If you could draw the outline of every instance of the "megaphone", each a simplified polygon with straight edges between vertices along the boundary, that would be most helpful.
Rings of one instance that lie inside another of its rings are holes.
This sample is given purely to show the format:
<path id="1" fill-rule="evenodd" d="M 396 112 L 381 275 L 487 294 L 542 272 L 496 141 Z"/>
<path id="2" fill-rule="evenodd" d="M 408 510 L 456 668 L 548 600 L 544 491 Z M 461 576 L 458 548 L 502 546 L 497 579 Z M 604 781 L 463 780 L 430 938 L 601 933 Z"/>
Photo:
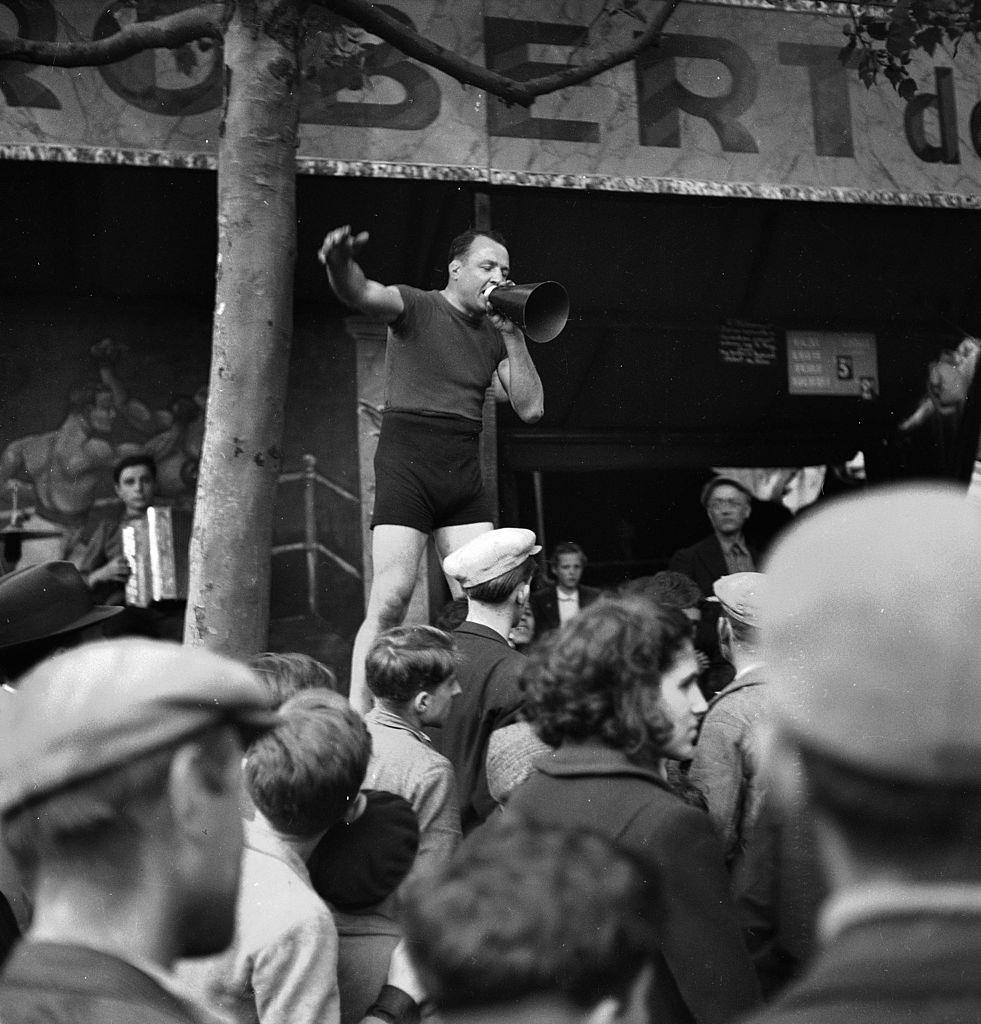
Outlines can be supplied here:
<path id="1" fill-rule="evenodd" d="M 553 281 L 519 285 L 507 281 L 487 292 L 487 301 L 493 309 L 520 327 L 531 340 L 540 343 L 550 342 L 562 331 L 568 320 L 570 305 L 568 295 L 563 286 Z"/>

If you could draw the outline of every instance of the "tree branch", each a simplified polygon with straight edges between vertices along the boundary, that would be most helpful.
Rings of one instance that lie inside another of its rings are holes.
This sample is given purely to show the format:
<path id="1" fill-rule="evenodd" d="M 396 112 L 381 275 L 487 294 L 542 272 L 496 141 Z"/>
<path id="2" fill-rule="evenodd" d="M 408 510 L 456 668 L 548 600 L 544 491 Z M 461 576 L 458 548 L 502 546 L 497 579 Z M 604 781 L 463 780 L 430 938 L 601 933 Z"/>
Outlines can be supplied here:
<path id="1" fill-rule="evenodd" d="M 665 25 L 682 0 L 666 0 L 644 30 L 632 43 L 595 60 L 565 68 L 550 75 L 519 81 L 472 62 L 424 37 L 366 0 L 309 0 L 312 4 L 331 10 L 391 44 L 407 55 L 449 75 L 464 84 L 473 85 L 511 104 L 530 107 L 536 97 L 584 82 L 599 74 L 631 59 L 648 46 L 655 45 Z M 73 43 L 50 42 L 0 36 L 0 58 L 56 67 L 98 66 L 113 63 L 149 49 L 177 47 L 192 41 L 207 38 L 221 41 L 226 20 L 227 3 L 206 3 L 151 21 L 133 23 L 103 40 Z"/>
<path id="2" fill-rule="evenodd" d="M 668 20 L 682 0 L 667 0 L 640 35 L 632 43 L 595 60 L 542 77 L 518 81 L 476 64 L 420 35 L 403 23 L 393 18 L 367 0 L 310 0 L 314 4 L 332 10 L 388 42 L 407 55 L 449 75 L 464 84 L 473 85 L 499 97 L 507 103 L 529 107 L 536 97 L 578 84 L 631 59 L 648 46 L 654 45 Z"/>
<path id="3" fill-rule="evenodd" d="M 17 60 L 54 67 L 72 67 L 104 65 L 117 62 L 145 50 L 160 48 L 174 48 L 198 39 L 209 38 L 220 41 L 224 32 L 225 3 L 210 3 L 191 8 L 153 21 L 134 22 L 117 33 L 100 40 L 74 43 L 50 42 L 0 36 L 0 59 Z"/>

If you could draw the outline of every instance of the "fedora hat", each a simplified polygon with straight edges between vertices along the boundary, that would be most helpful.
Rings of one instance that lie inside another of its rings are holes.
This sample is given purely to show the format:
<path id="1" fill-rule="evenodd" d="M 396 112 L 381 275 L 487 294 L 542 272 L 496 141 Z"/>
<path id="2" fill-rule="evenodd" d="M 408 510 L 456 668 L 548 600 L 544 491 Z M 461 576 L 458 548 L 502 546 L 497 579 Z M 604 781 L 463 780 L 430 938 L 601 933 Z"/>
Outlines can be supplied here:
<path id="1" fill-rule="evenodd" d="M 79 630 L 115 615 L 124 610 L 119 606 L 106 606 L 96 604 L 89 589 L 77 568 L 68 561 L 52 561 L 19 569 L 0 578 L 0 650 L 6 649 Z"/>

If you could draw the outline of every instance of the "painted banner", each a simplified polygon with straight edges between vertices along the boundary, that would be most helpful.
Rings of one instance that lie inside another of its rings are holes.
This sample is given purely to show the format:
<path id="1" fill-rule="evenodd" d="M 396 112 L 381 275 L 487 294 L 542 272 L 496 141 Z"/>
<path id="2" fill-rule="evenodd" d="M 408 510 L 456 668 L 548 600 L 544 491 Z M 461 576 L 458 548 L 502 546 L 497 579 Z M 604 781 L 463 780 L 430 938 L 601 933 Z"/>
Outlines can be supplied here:
<path id="1" fill-rule="evenodd" d="M 838 63 L 844 14 L 795 9 L 688 2 L 673 14 L 660 45 L 587 83 L 537 100 L 530 111 L 511 106 L 408 58 L 376 37 L 364 35 L 364 82 L 334 71 L 302 82 L 302 130 L 298 169 L 308 173 L 468 179 L 500 184 L 981 208 L 981 65 L 976 44 L 965 39 L 956 58 L 938 51 L 935 63 L 922 56 L 913 66 L 921 93 L 906 105 L 886 83 L 867 91 L 852 68 Z M 170 50 L 152 51 L 105 68 L 63 70 L 0 61 L 0 157 L 214 166 L 222 91 L 221 47 L 200 51 L 194 67 Z M 518 79 L 536 76 L 584 58 L 582 42 L 598 6 L 589 0 L 392 0 L 378 5 L 429 38 L 468 59 Z M 0 30 L 34 38 L 67 41 L 107 36 L 132 19 L 151 18 L 193 5 L 187 0 L 0 0 Z M 626 43 L 639 24 L 621 16 L 602 22 L 588 54 Z"/>

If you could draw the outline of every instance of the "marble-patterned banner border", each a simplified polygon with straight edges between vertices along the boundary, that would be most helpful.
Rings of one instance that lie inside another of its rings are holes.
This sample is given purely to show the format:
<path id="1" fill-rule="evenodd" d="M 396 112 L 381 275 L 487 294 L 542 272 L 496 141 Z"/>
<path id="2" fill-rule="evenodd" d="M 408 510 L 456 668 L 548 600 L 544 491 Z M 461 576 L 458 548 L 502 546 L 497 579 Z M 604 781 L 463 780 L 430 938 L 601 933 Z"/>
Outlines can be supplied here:
<path id="1" fill-rule="evenodd" d="M 217 160 L 215 154 L 111 147 L 96 147 L 46 144 L 0 144 L 0 160 L 28 160 L 48 162 L 100 164 L 126 166 L 169 167 L 196 170 L 216 170 Z"/>
<path id="2" fill-rule="evenodd" d="M 886 6 L 858 4 L 828 0 L 687 0 L 688 3 L 710 6 L 753 8 L 770 11 L 783 11 L 789 13 L 819 14 L 839 18 L 849 18 L 856 14 L 867 13 L 879 17 L 888 17 L 892 9 Z"/>
<path id="3" fill-rule="evenodd" d="M 490 170 L 490 184 L 545 188 L 557 188 L 599 191 L 614 191 L 711 197 L 780 200 L 981 210 L 981 194 L 879 190 L 822 186 L 806 186 L 745 182 L 718 182 L 671 178 L 555 174 Z"/>
<path id="4" fill-rule="evenodd" d="M 559 174 L 488 169 L 482 167 L 297 158 L 297 174 L 348 177 L 483 182 L 493 185 L 594 191 L 608 191 L 687 196 L 823 202 L 951 209 L 981 210 L 981 194 L 877 190 L 742 182 L 718 182 L 671 178 Z M 215 154 L 132 149 L 35 144 L 31 145 L 0 145 L 0 160 L 30 160 L 51 162 L 175 168 L 198 170 L 217 170 Z"/>

